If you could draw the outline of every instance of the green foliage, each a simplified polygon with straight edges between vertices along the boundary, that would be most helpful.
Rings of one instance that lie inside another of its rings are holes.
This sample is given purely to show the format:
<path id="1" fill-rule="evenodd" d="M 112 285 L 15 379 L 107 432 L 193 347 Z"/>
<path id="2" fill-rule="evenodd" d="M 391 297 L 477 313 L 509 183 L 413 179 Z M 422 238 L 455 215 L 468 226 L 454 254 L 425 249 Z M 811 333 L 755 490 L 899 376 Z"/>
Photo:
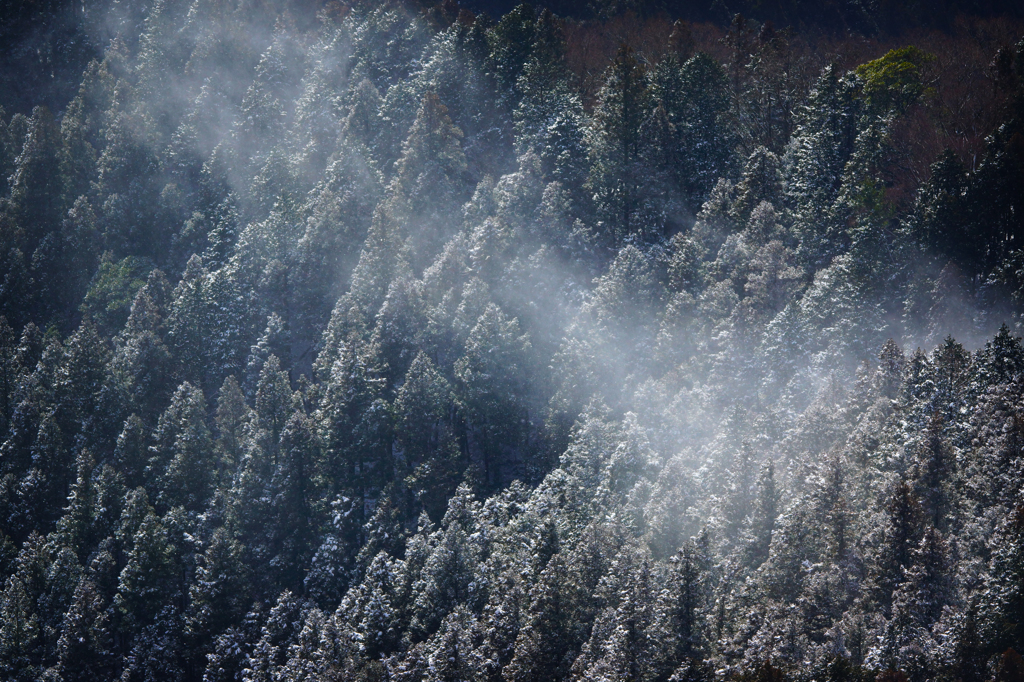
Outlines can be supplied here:
<path id="1" fill-rule="evenodd" d="M 927 92 L 927 86 L 923 80 L 922 69 L 936 57 L 914 46 L 909 46 L 891 50 L 880 58 L 865 63 L 854 69 L 863 82 L 863 94 L 869 106 L 877 110 L 902 112 Z"/>
<path id="2" fill-rule="evenodd" d="M 106 329 L 118 329 L 124 325 L 136 294 L 145 285 L 150 266 L 147 262 L 134 256 L 130 256 L 115 262 L 110 252 L 105 252 L 93 281 L 85 295 L 82 304 L 82 312 L 87 313 Z"/>

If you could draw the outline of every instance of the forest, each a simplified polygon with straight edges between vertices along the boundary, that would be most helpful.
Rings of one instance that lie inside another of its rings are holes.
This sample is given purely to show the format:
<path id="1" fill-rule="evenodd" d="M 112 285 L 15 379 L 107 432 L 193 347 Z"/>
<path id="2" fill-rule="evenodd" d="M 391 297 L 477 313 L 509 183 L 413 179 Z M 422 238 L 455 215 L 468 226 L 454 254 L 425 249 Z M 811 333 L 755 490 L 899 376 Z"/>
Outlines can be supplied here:
<path id="1" fill-rule="evenodd" d="M 181 0 L 0 3 L 0 679 L 16 682 L 1024 682 L 1024 15 L 1010 2 L 697 2 L 614 0 L 543 5 L 382 0 Z"/>

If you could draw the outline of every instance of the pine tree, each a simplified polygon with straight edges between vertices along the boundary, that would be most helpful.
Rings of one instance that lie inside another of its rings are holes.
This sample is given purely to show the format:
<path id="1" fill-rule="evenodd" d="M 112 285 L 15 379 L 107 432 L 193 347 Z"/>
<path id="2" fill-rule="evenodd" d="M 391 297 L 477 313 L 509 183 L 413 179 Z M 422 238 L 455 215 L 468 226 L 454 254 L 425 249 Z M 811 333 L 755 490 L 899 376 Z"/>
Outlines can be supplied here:
<path id="1" fill-rule="evenodd" d="M 6 252 L 0 252 L 0 270 L 3 274 L 0 284 L 0 310 L 6 318 L 19 325 L 31 320 L 35 316 L 33 308 L 37 305 L 35 283 L 28 266 L 24 252 L 16 247 L 11 247 Z M 10 231 L 5 227 L 5 233 Z"/>
<path id="2" fill-rule="evenodd" d="M 41 655 L 40 628 L 32 600 L 18 576 L 12 575 L 7 578 L 0 602 L 0 657 L 0 664 L 6 676 L 13 681 L 22 682 L 36 679 L 40 671 Z"/>
<path id="3" fill-rule="evenodd" d="M 17 359 L 17 339 L 6 318 L 0 316 L 0 433 L 6 433 L 14 410 L 14 394 L 19 381 L 19 369 Z"/>
<path id="4" fill-rule="evenodd" d="M 938 413 L 934 413 L 929 423 L 915 463 L 917 497 L 922 501 L 924 514 L 935 528 L 946 528 L 948 515 L 955 496 L 950 488 L 951 480 L 955 473 L 955 460 L 944 436 L 944 426 L 942 418 Z"/>
<path id="5" fill-rule="evenodd" d="M 472 632 L 472 615 L 460 608 L 447 616 L 433 642 L 434 647 L 428 658 L 427 675 L 423 678 L 425 682 L 459 682 L 476 677 L 471 636 Z"/>
<path id="6" fill-rule="evenodd" d="M 469 334 L 464 355 L 456 363 L 455 373 L 459 381 L 459 396 L 466 410 L 470 435 L 479 445 L 476 453 L 471 449 L 469 455 L 480 457 L 486 483 L 494 486 L 516 477 L 523 458 L 522 446 L 527 424 L 527 395 L 529 380 L 527 361 L 530 344 L 527 335 L 521 334 L 518 321 L 505 315 L 497 305 L 489 304 Z"/>
<path id="7" fill-rule="evenodd" d="M 470 588 L 478 555 L 473 524 L 473 513 L 478 507 L 468 486 L 463 483 L 451 499 L 440 529 L 431 538 L 433 546 L 424 563 L 418 579 L 413 586 L 411 631 L 420 637 L 428 636 L 438 631 L 449 614 L 470 597 Z"/>
<path id="8" fill-rule="evenodd" d="M 429 36 L 425 23 L 409 9 L 398 3 L 387 3 L 372 9 L 367 16 L 365 29 L 359 37 L 352 50 L 356 63 L 353 68 L 354 73 L 368 77 L 378 89 L 383 91 L 393 84 L 407 77 L 415 60 L 421 55 Z"/>
<path id="9" fill-rule="evenodd" d="M 662 664 L 654 631 L 656 614 L 651 572 L 648 564 L 641 559 L 639 565 L 631 567 L 621 586 L 617 607 L 610 607 L 603 618 L 608 618 L 607 626 L 596 624 L 588 646 L 596 645 L 591 650 L 596 659 L 583 671 L 580 664 L 586 659 L 584 654 L 574 664 L 574 679 L 581 671 L 588 679 L 605 680 L 626 680 L 638 682 L 645 682 L 657 679 Z M 595 641 L 595 635 L 607 637 L 602 642 Z"/>
<path id="10" fill-rule="evenodd" d="M 125 421 L 121 432 L 117 438 L 113 456 L 113 463 L 124 478 L 126 485 L 131 489 L 143 485 L 145 478 L 145 470 L 149 462 L 150 454 L 148 450 L 149 434 L 145 426 L 139 416 L 133 413 Z"/>
<path id="11" fill-rule="evenodd" d="M 168 529 L 150 509 L 145 511 L 126 548 L 126 563 L 120 575 L 114 602 L 117 616 L 118 630 L 128 636 L 141 634 L 145 629 L 167 615 L 164 611 L 168 606 L 180 603 L 181 576 L 176 559 L 177 548 L 172 544 Z M 174 626 L 168 622 L 166 626 Z"/>
<path id="12" fill-rule="evenodd" d="M 281 370 L 279 359 L 272 354 L 263 365 L 259 377 L 254 397 L 255 416 L 258 426 L 263 432 L 265 446 L 276 464 L 278 460 L 279 444 L 282 431 L 291 414 L 293 405 L 293 394 L 287 373 Z"/>
<path id="13" fill-rule="evenodd" d="M 1014 337 L 1007 326 L 1003 323 L 992 341 L 986 343 L 983 349 L 978 351 L 977 370 L 981 380 L 987 384 L 992 385 L 1010 382 L 1024 371 L 1024 347 L 1022 347 L 1020 337 Z"/>
<path id="14" fill-rule="evenodd" d="M 816 507 L 814 518 L 816 527 L 825 532 L 826 536 L 820 540 L 824 556 L 837 564 L 846 560 L 850 542 L 852 515 L 850 507 L 850 495 L 847 491 L 847 466 L 837 455 L 829 458 L 824 467 L 820 488 L 816 493 Z"/>
<path id="15" fill-rule="evenodd" d="M 418 288 L 410 277 L 397 277 L 390 285 L 386 296 L 377 316 L 371 343 L 377 347 L 382 360 L 386 365 L 385 375 L 390 385 L 394 385 L 400 377 L 405 375 L 415 356 L 417 343 L 417 332 L 425 326 L 421 300 Z"/>
<path id="16" fill-rule="evenodd" d="M 242 679 L 254 682 L 272 679 L 283 672 L 282 669 L 287 661 L 289 647 L 295 643 L 300 633 L 303 620 L 303 603 L 291 592 L 285 589 L 276 600 L 266 617 L 261 628 L 255 634 L 256 640 L 251 652 L 247 657 L 245 668 L 242 671 Z"/>
<path id="17" fill-rule="evenodd" d="M 295 412 L 282 429 L 280 437 L 280 454 L 277 468 L 271 482 L 274 498 L 272 502 L 275 515 L 274 530 L 278 555 L 271 560 L 281 574 L 280 583 L 290 589 L 300 589 L 302 567 L 307 565 L 316 518 L 313 513 L 312 504 L 319 497 L 317 488 L 311 479 L 318 463 L 322 459 L 320 443 L 311 420 L 300 412 Z"/>
<path id="18" fill-rule="evenodd" d="M 932 165 L 930 179 L 920 188 L 915 209 L 916 227 L 922 241 L 931 249 L 946 256 L 963 269 L 977 265 L 979 240 L 972 240 L 965 229 L 971 222 L 967 201 L 968 173 L 957 155 L 947 148 Z"/>
<path id="19" fill-rule="evenodd" d="M 881 394 L 891 399 L 896 396 L 902 382 L 906 361 L 903 351 L 893 339 L 887 340 L 879 354 L 879 364 L 875 380 L 878 389 Z"/>
<path id="20" fill-rule="evenodd" d="M 41 291 L 39 295 L 42 306 L 42 320 L 51 320 L 66 327 L 86 293 L 100 256 L 101 237 L 97 224 L 97 219 L 89 203 L 84 196 L 80 196 L 73 204 L 61 222 L 59 227 L 45 236 L 32 256 L 32 268 Z"/>
<path id="21" fill-rule="evenodd" d="M 663 626 L 666 630 L 662 635 L 668 648 L 666 666 L 677 669 L 681 666 L 687 666 L 695 673 L 700 670 L 708 652 L 704 621 L 710 606 L 710 583 L 707 535 L 702 533 L 698 538 L 691 538 L 673 558 L 673 570 L 667 588 L 660 597 L 665 620 Z"/>
<path id="22" fill-rule="evenodd" d="M 834 66 L 828 66 L 823 71 L 810 94 L 805 114 L 799 119 L 785 159 L 787 171 L 787 202 L 793 210 L 803 233 L 801 249 L 810 263 L 823 264 L 846 248 L 845 236 L 822 231 L 826 211 L 831 207 L 840 189 L 846 164 L 853 154 L 860 129 L 862 102 L 857 96 L 859 83 L 856 78 L 840 75 Z"/>
<path id="23" fill-rule="evenodd" d="M 753 511 L 754 493 L 755 454 L 749 443 L 744 443 L 741 449 L 735 456 L 733 466 L 729 472 L 729 479 L 726 498 L 723 512 L 725 516 L 726 527 L 725 531 L 727 535 L 735 538 Z"/>
<path id="24" fill-rule="evenodd" d="M 914 554 L 914 565 L 908 576 L 907 587 L 915 592 L 915 616 L 925 628 L 933 628 L 943 614 L 944 608 L 955 603 L 956 595 L 953 576 L 954 566 L 951 549 L 941 533 L 933 527 L 925 531 L 921 541 Z"/>
<path id="25" fill-rule="evenodd" d="M 15 168 L 10 178 L 10 194 L 3 211 L 4 234 L 3 252 L 17 247 L 30 259 L 42 241 L 49 233 L 59 230 L 65 211 L 71 200 L 67 193 L 67 151 L 52 113 L 44 106 L 34 108 L 28 121 L 24 143 L 15 161 Z"/>
<path id="26" fill-rule="evenodd" d="M 378 554 L 367 568 L 363 581 L 347 593 L 338 609 L 345 614 L 346 621 L 352 624 L 356 641 L 361 654 L 370 660 L 376 660 L 398 648 L 400 634 L 406 624 L 407 615 L 404 611 L 407 595 L 403 594 L 405 565 L 403 561 L 390 558 L 383 554 Z"/>
<path id="27" fill-rule="evenodd" d="M 342 134 L 347 141 L 364 145 L 367 149 L 374 150 L 380 130 L 379 112 L 383 102 L 379 91 L 369 79 L 363 79 L 352 90 L 351 97 L 352 101 L 347 115 L 342 125 Z"/>
<path id="28" fill-rule="evenodd" d="M 529 608 L 524 617 L 524 622 L 516 640 L 512 659 L 502 673 L 505 682 L 531 682 L 547 679 L 562 679 L 566 676 L 570 662 L 568 652 L 573 652 L 580 643 L 573 641 L 573 632 L 568 621 L 571 616 L 571 604 L 563 593 L 564 585 L 568 578 L 563 557 L 556 555 L 544 569 L 536 586 L 531 590 Z"/>
<path id="29" fill-rule="evenodd" d="M 96 205 L 103 217 L 99 225 L 105 245 L 119 256 L 149 257 L 157 262 L 170 234 L 171 226 L 158 219 L 156 208 L 159 204 L 160 188 L 157 178 L 158 160 L 148 137 L 153 125 L 142 116 L 125 113 L 115 114 L 106 127 L 103 151 L 97 162 L 97 194 Z M 150 228 L 142 231 L 142 224 Z"/>
<path id="30" fill-rule="evenodd" d="M 57 667 L 61 679 L 70 682 L 83 682 L 117 675 L 119 661 L 115 646 L 115 634 L 109 598 L 90 574 L 81 580 L 76 588 L 73 601 L 65 616 L 62 624 L 60 638 L 57 643 L 58 660 Z M 107 553 L 94 560 L 89 573 L 101 572 L 107 560 L 111 565 L 114 559 Z"/>
<path id="31" fill-rule="evenodd" d="M 641 238 L 648 242 L 654 242 L 682 228 L 685 223 L 687 210 L 682 200 L 682 194 L 674 170 L 678 165 L 677 134 L 663 106 L 657 105 L 645 118 L 640 129 L 640 161 L 646 181 L 640 191 L 639 225 Z"/>
<path id="32" fill-rule="evenodd" d="M 978 605 L 976 599 L 972 599 L 965 610 L 959 616 L 956 621 L 953 632 L 952 660 L 951 665 L 953 675 L 965 682 L 979 682 L 985 678 L 984 648 L 980 639 L 978 616 Z"/>
<path id="33" fill-rule="evenodd" d="M 707 54 L 698 53 L 682 64 L 679 75 L 679 94 L 675 111 L 667 101 L 666 108 L 670 118 L 680 134 L 680 144 L 683 157 L 681 165 L 683 185 L 691 212 L 696 213 L 709 197 L 719 178 L 732 175 L 733 159 L 733 132 L 728 124 L 729 101 L 727 95 L 727 76 L 720 64 Z"/>
<path id="34" fill-rule="evenodd" d="M 780 493 L 776 486 L 774 475 L 774 462 L 770 460 L 762 467 L 756 483 L 756 490 L 750 529 L 751 540 L 747 550 L 751 566 L 756 567 L 767 559 L 779 511 Z"/>
<path id="35" fill-rule="evenodd" d="M 221 480 L 224 481 L 232 473 L 242 458 L 242 448 L 245 428 L 251 418 L 252 412 L 246 403 L 245 398 L 237 381 L 234 376 L 228 376 L 219 391 L 216 416 L 217 436 L 216 445 L 221 464 Z"/>
<path id="36" fill-rule="evenodd" d="M 308 562 L 309 569 L 303 580 L 305 591 L 312 599 L 326 606 L 339 602 L 346 593 L 352 582 L 359 577 L 357 562 L 360 544 L 364 542 L 362 519 L 366 504 L 362 497 L 354 497 L 349 495 L 339 495 L 330 502 L 330 518 L 317 549 Z"/>
<path id="37" fill-rule="evenodd" d="M 180 505 L 191 511 L 199 511 L 203 509 L 213 491 L 215 468 L 212 436 L 206 421 L 206 402 L 201 390 L 186 382 L 179 386 L 168 407 L 161 416 L 153 437 L 155 444 L 147 470 L 156 493 L 155 498 L 163 509 Z"/>
<path id="38" fill-rule="evenodd" d="M 757 147 L 746 160 L 741 179 L 736 188 L 737 197 L 732 209 L 738 222 L 746 222 L 751 216 L 751 212 L 764 200 L 775 206 L 781 205 L 782 191 L 781 163 L 776 155 L 764 147 Z"/>
<path id="39" fill-rule="evenodd" d="M 292 295 L 289 315 L 294 333 L 311 333 L 325 322 L 325 317 L 340 295 L 359 258 L 359 249 L 367 238 L 382 191 L 383 178 L 367 161 L 363 149 L 347 147 L 327 167 L 320 182 L 312 190 L 304 208 L 308 215 L 303 233 L 298 242 L 290 277 L 295 291 L 302 295 Z M 377 132 L 376 124 L 371 120 L 358 124 L 355 119 L 358 112 L 354 107 L 346 125 L 371 127 Z M 360 106 L 361 98 L 352 107 Z"/>
<path id="40" fill-rule="evenodd" d="M 330 377 L 322 395 L 320 417 L 323 421 L 325 456 L 323 470 L 330 484 L 329 489 L 333 495 L 355 496 L 361 499 L 365 496 L 375 497 L 378 490 L 390 480 L 395 471 L 391 450 L 393 441 L 390 406 L 384 398 L 385 381 L 375 347 L 351 343 L 345 345 L 331 369 Z M 364 520 L 361 506 L 356 521 L 360 527 Z"/>
<path id="41" fill-rule="evenodd" d="M 166 324 L 167 330 L 167 343 L 174 355 L 180 376 L 197 383 L 200 377 L 205 375 L 207 355 L 203 350 L 208 347 L 212 324 L 206 306 L 205 280 L 209 273 L 203 265 L 202 258 L 194 254 L 189 260 L 181 279 L 174 290 L 172 303 L 169 308 Z"/>
<path id="42" fill-rule="evenodd" d="M 402 215 L 395 202 L 383 202 L 376 210 L 357 263 L 353 271 L 351 286 L 347 294 L 338 299 L 325 332 L 325 347 L 318 357 L 316 366 L 319 371 L 327 370 L 335 358 L 331 351 L 337 353 L 336 347 L 351 332 L 367 331 L 368 322 L 379 311 L 391 282 L 409 268 L 407 254 L 403 248 L 403 236 L 401 232 Z"/>
<path id="43" fill-rule="evenodd" d="M 475 181 L 488 174 L 493 175 L 499 174 L 508 166 L 511 137 L 509 113 L 494 97 L 497 91 L 495 75 L 488 67 L 489 41 L 487 20 L 460 11 L 456 20 L 442 33 L 438 34 L 425 55 L 430 55 L 409 85 L 418 100 L 424 91 L 433 91 L 448 107 L 452 122 L 463 132 L 463 146 L 466 156 L 466 173 Z"/>
<path id="44" fill-rule="evenodd" d="M 521 98 L 520 86 L 522 73 L 530 57 L 531 49 L 536 39 L 536 28 L 535 10 L 531 5 L 523 3 L 519 5 L 503 16 L 490 33 L 489 38 L 491 49 L 489 60 L 497 81 L 499 98 L 503 105 L 512 111 Z"/>
<path id="45" fill-rule="evenodd" d="M 232 625 L 240 621 L 251 604 L 252 588 L 250 581 L 251 568 L 245 564 L 242 544 L 223 527 L 216 529 L 196 564 L 195 575 L 188 588 L 188 610 L 186 614 L 188 633 L 199 646 L 193 656 L 206 652 L 210 645 L 207 641 L 211 635 L 222 632 Z"/>
<path id="46" fill-rule="evenodd" d="M 591 171 L 586 135 L 587 131 L 582 101 L 578 96 L 571 95 L 564 100 L 560 109 L 549 124 L 545 132 L 543 146 L 539 152 L 545 176 L 562 184 L 569 194 L 575 208 L 583 215 L 589 215 L 592 197 L 584 186 Z"/>
<path id="47" fill-rule="evenodd" d="M 172 374 L 170 353 L 163 340 L 163 327 L 160 312 L 144 286 L 136 295 L 124 330 L 115 339 L 115 351 L 109 367 L 119 393 L 118 397 L 126 409 L 130 406 L 148 422 L 152 423 L 169 396 L 173 387 L 170 378 Z"/>
<path id="48" fill-rule="evenodd" d="M 566 45 L 561 26 L 549 9 L 543 9 L 537 16 L 533 29 L 533 41 L 528 59 L 522 67 L 522 72 L 515 84 L 521 98 L 515 109 L 516 148 L 520 154 L 528 150 L 536 150 L 555 118 L 566 105 L 566 101 L 571 95 L 568 82 L 568 70 L 565 64 Z"/>
<path id="49" fill-rule="evenodd" d="M 895 486 L 885 506 L 886 521 L 883 530 L 883 537 L 875 565 L 877 585 L 881 592 L 879 599 L 883 605 L 891 604 L 893 590 L 905 580 L 904 571 L 913 564 L 913 551 L 921 538 L 923 510 L 910 484 L 902 479 Z"/>
<path id="50" fill-rule="evenodd" d="M 452 422 L 454 404 L 449 383 L 438 371 L 428 356 L 421 352 L 413 361 L 395 400 L 394 407 L 397 441 L 402 450 L 401 455 L 406 467 L 413 471 L 407 482 L 419 502 L 432 518 L 439 519 L 443 515 L 448 499 L 455 491 L 466 465 L 465 457 L 459 448 Z"/>
<path id="51" fill-rule="evenodd" d="M 93 528 L 93 516 L 96 510 L 96 503 L 94 485 L 92 480 L 95 467 L 95 463 L 89 450 L 83 450 L 76 458 L 77 475 L 68 497 L 68 504 L 57 526 L 57 535 L 63 545 L 72 550 L 80 558 L 84 558 L 89 550 L 96 545 L 101 538 L 94 536 L 97 529 Z"/>
<path id="52" fill-rule="evenodd" d="M 1024 648 L 1024 583 L 1024 505 L 1018 504 L 999 525 L 996 535 L 990 540 L 993 551 L 990 572 L 990 577 L 985 596 L 986 601 L 995 612 L 991 625 L 991 649 L 997 651 L 1003 647 Z"/>
<path id="53" fill-rule="evenodd" d="M 399 159 L 396 165 L 396 175 L 391 191 L 400 201 L 409 224 L 407 228 L 413 243 L 414 266 L 422 270 L 450 237 L 452 226 L 447 217 L 465 197 L 468 188 L 465 179 L 466 161 L 461 142 L 464 133 L 453 124 L 446 107 L 435 93 L 429 91 L 424 97 Z"/>
<path id="54" fill-rule="evenodd" d="M 264 366 L 272 355 L 276 357 L 280 370 L 282 363 L 287 370 L 291 355 L 290 340 L 291 336 L 284 321 L 276 312 L 267 317 L 267 325 L 260 337 L 250 348 L 246 364 L 245 385 L 247 394 L 252 398 L 255 394 Z"/>
<path id="55" fill-rule="evenodd" d="M 655 311 L 662 306 L 666 293 L 651 259 L 633 244 L 621 249 L 605 274 L 595 280 L 594 290 L 590 298 L 582 307 L 577 329 L 571 329 L 563 343 L 568 343 L 576 333 L 583 337 L 586 350 L 592 354 L 588 361 L 602 391 L 606 391 L 609 401 L 619 400 L 621 393 L 617 388 L 627 373 L 643 371 L 649 350 L 653 346 L 657 329 L 654 325 Z M 601 364 L 601 350 L 611 357 L 626 356 L 621 362 Z"/>
<path id="56" fill-rule="evenodd" d="M 934 354 L 934 378 L 935 388 L 934 405 L 947 422 L 954 419 L 967 395 L 966 391 L 972 366 L 972 358 L 963 346 L 956 341 L 948 335 Z"/>
<path id="57" fill-rule="evenodd" d="M 110 358 L 109 342 L 102 337 L 98 329 L 88 321 L 84 321 L 74 333 L 67 338 L 53 382 L 54 397 L 58 421 L 63 431 L 69 435 L 84 432 L 88 434 L 102 432 L 98 414 L 106 378 L 106 366 Z"/>
<path id="58" fill-rule="evenodd" d="M 638 216 L 640 187 L 645 180 L 640 164 L 641 146 L 641 125 L 650 108 L 650 96 L 645 69 L 630 47 L 622 45 L 607 73 L 606 80 L 598 96 L 598 104 L 594 112 L 592 136 L 590 144 L 593 168 L 589 182 L 595 195 L 598 214 L 605 225 L 605 237 L 612 244 L 619 245 L 629 236 L 643 227 Z"/>
<path id="59" fill-rule="evenodd" d="M 371 517 L 363 527 L 365 541 L 360 549 L 357 559 L 361 572 L 365 570 L 371 560 L 382 552 L 388 557 L 398 557 L 404 555 L 407 536 L 405 525 L 406 512 L 395 500 L 399 494 L 398 486 L 387 486 L 375 504 Z"/>

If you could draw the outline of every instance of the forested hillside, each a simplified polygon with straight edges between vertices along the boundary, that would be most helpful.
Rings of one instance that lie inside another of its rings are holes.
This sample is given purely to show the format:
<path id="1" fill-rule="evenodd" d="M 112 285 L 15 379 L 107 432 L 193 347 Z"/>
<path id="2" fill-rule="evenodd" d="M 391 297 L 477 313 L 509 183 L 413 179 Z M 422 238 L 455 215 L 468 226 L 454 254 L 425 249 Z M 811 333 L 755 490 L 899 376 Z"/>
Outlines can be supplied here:
<path id="1" fill-rule="evenodd" d="M 522 4 L 495 18 L 452 3 L 160 0 L 147 4 L 13 6 L 0 82 L 0 679 L 16 681 L 238 681 L 1021 682 L 1024 672 L 1024 258 L 1024 26 L 994 3 L 963 16 L 836 26 L 779 4 L 723 24 L 678 20 L 675 5 L 595 3 L 569 17 Z"/>

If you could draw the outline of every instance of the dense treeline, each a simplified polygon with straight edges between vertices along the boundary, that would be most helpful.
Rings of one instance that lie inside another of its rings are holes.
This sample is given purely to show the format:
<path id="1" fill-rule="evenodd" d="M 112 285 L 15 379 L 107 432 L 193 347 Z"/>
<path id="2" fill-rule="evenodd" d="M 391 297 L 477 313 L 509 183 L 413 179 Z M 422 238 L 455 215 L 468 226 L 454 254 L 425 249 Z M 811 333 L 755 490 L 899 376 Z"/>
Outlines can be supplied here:
<path id="1" fill-rule="evenodd" d="M 17 96 L 0 118 L 0 667 L 6 680 L 526 680 L 1012 682 L 1024 670 L 1024 409 L 1024 40 L 1012 21 L 963 20 L 950 34 L 922 33 L 916 46 L 850 40 L 826 43 L 738 18 L 729 29 L 633 18 L 586 25 L 523 5 L 494 20 L 444 4 L 422 10 L 395 3 L 330 4 L 320 10 L 225 0 L 160 0 L 119 26 L 66 106 L 21 112 Z M 584 37 L 621 29 L 638 35 L 609 55 Z"/>
<path id="2" fill-rule="evenodd" d="M 1003 0 L 937 0 L 928 3 L 913 1 L 900 3 L 887 0 L 812 2 L 805 0 L 733 0 L 729 2 L 701 0 L 587 0 L 580 2 L 569 0 L 545 0 L 541 5 L 563 16 L 584 20 L 601 19 L 632 13 L 642 16 L 666 15 L 691 21 L 728 22 L 738 13 L 758 20 L 833 32 L 855 31 L 866 34 L 899 34 L 912 27 L 948 28 L 958 15 L 1022 17 L 1019 5 Z M 511 0 L 471 0 L 464 4 L 476 10 L 502 15 L 513 9 L 515 2 Z"/>

